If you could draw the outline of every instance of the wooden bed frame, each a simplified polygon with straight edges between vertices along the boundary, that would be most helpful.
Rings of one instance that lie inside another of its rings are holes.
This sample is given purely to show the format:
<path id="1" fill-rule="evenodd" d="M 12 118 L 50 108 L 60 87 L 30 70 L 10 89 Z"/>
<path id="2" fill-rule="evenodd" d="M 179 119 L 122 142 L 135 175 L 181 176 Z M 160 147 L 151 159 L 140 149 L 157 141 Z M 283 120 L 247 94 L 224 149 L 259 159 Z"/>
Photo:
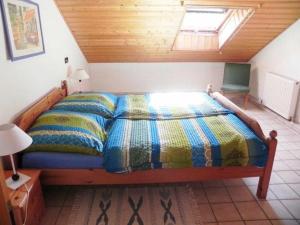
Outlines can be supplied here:
<path id="1" fill-rule="evenodd" d="M 161 183 L 184 182 L 192 182 L 219 179 L 253 177 L 259 177 L 259 182 L 256 195 L 260 198 L 265 198 L 267 194 L 274 159 L 277 143 L 277 131 L 270 131 L 269 137 L 265 137 L 261 128 L 257 121 L 247 115 L 237 106 L 224 96 L 217 92 L 213 93 L 210 85 L 207 91 L 212 97 L 227 108 L 235 112 L 241 120 L 243 120 L 248 126 L 252 128 L 258 137 L 259 137 L 267 144 L 269 153 L 267 162 L 265 167 L 248 166 L 242 167 L 214 167 L 196 168 L 174 169 L 158 169 L 120 174 L 109 173 L 102 169 L 42 169 L 42 175 L 41 180 L 43 184 L 48 185 L 102 185 L 125 184 L 140 184 Z M 40 114 L 48 110 L 57 102 L 63 98 L 68 94 L 67 84 L 64 80 L 60 88 L 56 88 L 25 112 L 17 119 L 16 124 L 25 131 L 31 126 Z"/>

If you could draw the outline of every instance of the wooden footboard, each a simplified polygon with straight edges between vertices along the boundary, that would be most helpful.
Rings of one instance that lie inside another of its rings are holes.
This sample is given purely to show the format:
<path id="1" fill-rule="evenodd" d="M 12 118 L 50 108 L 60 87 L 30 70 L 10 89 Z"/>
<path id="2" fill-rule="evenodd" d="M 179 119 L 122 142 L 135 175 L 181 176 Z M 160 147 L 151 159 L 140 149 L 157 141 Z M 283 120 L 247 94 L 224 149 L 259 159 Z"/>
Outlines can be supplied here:
<path id="1" fill-rule="evenodd" d="M 268 147 L 269 153 L 267 163 L 263 169 L 255 166 L 237 167 L 213 167 L 197 168 L 175 169 L 159 169 L 143 171 L 139 171 L 123 174 L 115 174 L 106 172 L 104 169 L 42 169 L 42 183 L 48 185 L 83 185 L 134 184 L 164 183 L 187 182 L 203 181 L 207 180 L 233 178 L 254 177 L 260 177 L 259 183 L 257 191 L 257 196 L 261 198 L 265 198 L 267 194 L 276 148 L 277 142 L 276 138 L 277 132 L 271 130 L 270 137 L 266 138 L 258 122 L 244 113 L 241 109 L 224 96 L 217 92 L 212 92 L 209 87 L 208 92 L 214 99 L 227 108 L 235 112 L 239 118 L 245 122 L 248 126 L 252 128 L 256 135 L 262 139 Z M 57 102 L 67 95 L 68 92 L 65 80 L 61 88 L 57 88 L 25 112 L 16 122 L 19 127 L 26 131 L 41 113 L 51 108 Z"/>
<path id="2" fill-rule="evenodd" d="M 268 159 L 263 173 L 260 177 L 257 192 L 257 196 L 260 198 L 265 198 L 267 194 L 268 189 L 272 170 L 276 151 L 277 143 L 277 131 L 273 130 L 269 132 L 269 137 L 265 136 L 258 122 L 253 118 L 249 116 L 245 113 L 236 105 L 227 98 L 218 92 L 212 92 L 212 86 L 208 84 L 207 90 L 208 94 L 226 108 L 231 110 L 236 113 L 236 115 L 252 129 L 259 138 L 263 140 L 268 147 Z"/>

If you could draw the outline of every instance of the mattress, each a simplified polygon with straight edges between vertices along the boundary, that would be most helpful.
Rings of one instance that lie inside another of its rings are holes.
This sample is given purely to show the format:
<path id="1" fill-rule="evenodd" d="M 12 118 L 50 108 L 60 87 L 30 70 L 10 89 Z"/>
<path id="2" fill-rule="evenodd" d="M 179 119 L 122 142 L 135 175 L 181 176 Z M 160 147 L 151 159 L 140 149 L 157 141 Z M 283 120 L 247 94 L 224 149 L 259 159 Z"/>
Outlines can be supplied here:
<path id="1" fill-rule="evenodd" d="M 66 153 L 46 152 L 29 152 L 23 154 L 22 161 L 22 168 L 37 168 L 60 169 L 87 169 L 102 168 L 103 162 L 103 157 L 99 156 L 89 155 L 74 153 Z"/>

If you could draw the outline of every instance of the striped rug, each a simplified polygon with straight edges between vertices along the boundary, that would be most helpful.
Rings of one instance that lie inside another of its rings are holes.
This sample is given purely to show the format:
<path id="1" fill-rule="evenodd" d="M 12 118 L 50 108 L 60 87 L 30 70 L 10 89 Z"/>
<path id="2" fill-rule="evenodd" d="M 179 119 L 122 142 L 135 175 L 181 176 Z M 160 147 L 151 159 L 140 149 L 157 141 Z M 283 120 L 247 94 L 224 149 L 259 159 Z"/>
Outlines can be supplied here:
<path id="1" fill-rule="evenodd" d="M 101 187 L 79 190 L 74 196 L 72 208 L 67 225 L 153 225 L 201 225 L 199 211 L 190 187 L 187 185 L 175 184 L 177 185 L 163 185 L 116 187 Z"/>

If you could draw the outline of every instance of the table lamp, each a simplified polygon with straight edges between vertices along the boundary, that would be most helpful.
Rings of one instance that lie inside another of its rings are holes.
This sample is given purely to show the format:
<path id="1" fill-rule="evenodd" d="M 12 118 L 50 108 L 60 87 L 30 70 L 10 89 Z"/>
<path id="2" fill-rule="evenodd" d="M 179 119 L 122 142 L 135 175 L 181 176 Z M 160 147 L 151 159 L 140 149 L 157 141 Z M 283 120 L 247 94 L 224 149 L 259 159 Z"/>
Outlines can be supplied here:
<path id="1" fill-rule="evenodd" d="M 32 142 L 32 138 L 17 126 L 14 124 L 3 124 L 5 125 L 0 125 L 0 156 L 5 156 L 9 155 L 10 157 L 11 162 L 13 171 L 13 175 L 7 179 L 6 178 L 6 183 L 8 187 L 14 190 L 15 190 L 19 187 L 24 184 L 29 180 L 30 180 L 30 177 L 24 174 L 18 173 L 17 173 L 14 162 L 13 155 L 14 154 L 19 152 L 25 149 L 30 146 Z"/>

